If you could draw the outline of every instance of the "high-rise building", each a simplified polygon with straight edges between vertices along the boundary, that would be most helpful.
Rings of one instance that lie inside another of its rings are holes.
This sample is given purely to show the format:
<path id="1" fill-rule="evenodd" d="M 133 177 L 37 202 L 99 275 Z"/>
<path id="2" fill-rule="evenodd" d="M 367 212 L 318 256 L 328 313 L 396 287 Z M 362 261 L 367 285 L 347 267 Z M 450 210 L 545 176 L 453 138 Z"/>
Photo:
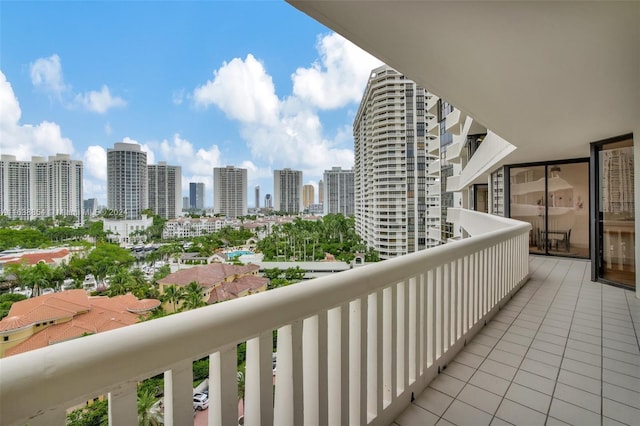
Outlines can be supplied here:
<path id="1" fill-rule="evenodd" d="M 318 183 L 318 203 L 321 204 L 324 202 L 324 182 L 321 178 Z"/>
<path id="2" fill-rule="evenodd" d="M 12 218 L 27 220 L 38 218 L 61 216 L 74 216 L 80 224 L 83 220 L 83 161 L 71 160 L 68 154 L 57 154 L 49 157 L 32 157 L 32 161 L 17 161 L 14 155 L 2 155 L 0 161 L 0 210 L 2 214 Z"/>
<path id="3" fill-rule="evenodd" d="M 233 166 L 226 166 L 228 167 L 214 168 L 213 181 L 214 179 L 214 214 L 221 214 L 230 217 L 246 216 L 248 208 L 247 201 L 247 169 L 237 168 Z"/>
<path id="4" fill-rule="evenodd" d="M 147 187 L 148 183 L 147 170 L 147 155 L 138 144 L 124 143 L 115 143 L 113 148 L 107 150 L 107 205 L 109 210 L 115 214 L 124 215 L 124 219 L 138 219 L 142 211 L 148 207 Z"/>
<path id="5" fill-rule="evenodd" d="M 303 207 L 304 209 L 308 209 L 310 205 L 314 204 L 314 196 L 315 198 L 314 190 L 314 186 L 310 184 L 305 184 L 307 185 L 303 185 Z"/>
<path id="6" fill-rule="evenodd" d="M 181 167 L 168 165 L 166 162 L 160 162 L 156 165 L 148 165 L 148 208 L 161 217 L 167 219 L 171 219 L 177 217 L 181 210 L 182 182 L 181 177 Z"/>
<path id="7" fill-rule="evenodd" d="M 303 183 L 302 171 L 286 168 L 282 170 L 274 170 L 274 210 L 289 213 L 300 213 L 303 209 L 302 191 Z"/>
<path id="8" fill-rule="evenodd" d="M 255 208 L 258 209 L 260 208 L 260 187 L 261 186 L 257 185 L 255 187 Z"/>
<path id="9" fill-rule="evenodd" d="M 190 197 L 185 196 L 181 199 L 183 200 L 182 204 L 182 208 L 184 211 L 189 210 L 190 206 Z"/>
<path id="10" fill-rule="evenodd" d="M 432 94 L 393 69 L 385 65 L 372 71 L 354 122 L 355 162 L 355 205 L 356 229 L 368 245 L 377 250 L 383 259 L 391 258 L 420 250 L 438 243 L 427 241 L 427 216 L 426 187 L 428 182 L 437 179 L 427 174 L 427 168 L 439 158 L 427 152 L 427 145 L 430 140 L 437 138 L 437 134 L 431 134 L 428 129 L 437 129 L 434 115 L 425 110 L 425 104 Z M 441 215 L 437 210 L 438 221 Z"/>
<path id="11" fill-rule="evenodd" d="M 205 183 L 197 182 L 190 182 L 189 187 L 189 195 L 190 203 L 187 208 L 190 208 L 196 210 L 204 210 L 205 206 Z"/>
<path id="12" fill-rule="evenodd" d="M 264 205 L 265 209 L 273 209 L 272 197 L 271 194 L 266 194 L 265 196 L 265 200 Z"/>
<path id="13" fill-rule="evenodd" d="M 84 212 L 82 213 L 86 216 L 95 216 L 97 213 L 98 207 L 98 203 L 97 198 L 92 198 L 88 199 L 83 200 L 83 206 Z"/>
<path id="14" fill-rule="evenodd" d="M 340 167 L 332 167 L 332 170 L 325 170 L 323 180 L 326 186 L 325 195 L 323 202 L 323 208 L 324 214 L 335 213 L 340 213 L 346 216 L 354 215 L 355 202 L 354 189 L 354 179 L 355 175 L 353 170 L 344 170 Z"/>

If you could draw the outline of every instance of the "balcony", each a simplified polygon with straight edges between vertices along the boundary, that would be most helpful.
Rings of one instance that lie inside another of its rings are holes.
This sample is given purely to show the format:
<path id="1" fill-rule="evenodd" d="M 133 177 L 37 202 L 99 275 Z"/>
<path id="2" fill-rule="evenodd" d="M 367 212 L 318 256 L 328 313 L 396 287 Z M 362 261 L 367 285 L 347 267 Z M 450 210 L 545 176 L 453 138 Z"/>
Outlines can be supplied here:
<path id="1" fill-rule="evenodd" d="M 640 301 L 633 292 L 589 281 L 590 265 L 585 261 L 545 257 L 531 257 L 529 263 L 531 278 L 501 311 L 477 335 L 395 421 L 394 426 L 443 423 L 483 425 L 494 424 L 595 424 L 637 424 L 640 414 L 640 353 L 638 347 L 640 324 Z"/>
<path id="2" fill-rule="evenodd" d="M 245 401 L 245 422 L 249 425 L 348 424 L 390 425 L 439 374 L 527 280 L 529 272 L 528 241 L 530 224 L 468 211 L 461 219 L 492 223 L 468 239 L 299 284 L 75 340 L 0 360 L 2 374 L 0 423 L 4 425 L 64 425 L 66 409 L 98 396 L 108 394 L 110 425 L 137 425 L 136 386 L 139 381 L 164 372 L 164 413 L 166 425 L 184 425 L 193 423 L 191 362 L 209 355 L 211 408 L 207 411 L 209 425 L 237 424 L 238 406 L 236 371 L 236 345 L 247 341 Z M 273 331 L 277 331 L 277 372 L 274 380 L 272 369 Z M 507 317 L 508 309 L 497 317 Z"/>

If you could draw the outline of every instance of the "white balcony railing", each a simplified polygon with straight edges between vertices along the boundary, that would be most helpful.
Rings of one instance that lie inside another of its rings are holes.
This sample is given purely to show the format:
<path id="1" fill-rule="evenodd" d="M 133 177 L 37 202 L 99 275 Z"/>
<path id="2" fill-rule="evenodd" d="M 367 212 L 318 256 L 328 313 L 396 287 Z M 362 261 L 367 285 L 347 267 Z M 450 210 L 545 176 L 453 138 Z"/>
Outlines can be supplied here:
<path id="1" fill-rule="evenodd" d="M 210 425 L 231 425 L 237 423 L 238 401 L 236 374 L 236 344 L 247 341 L 245 425 L 353 424 L 389 424 L 469 340 L 528 277 L 528 244 L 529 224 L 473 212 L 458 216 L 481 220 L 492 224 L 473 237 L 416 253 L 283 288 L 51 346 L 0 360 L 0 425 L 64 425 L 67 408 L 100 395 L 109 395 L 110 425 L 137 425 L 136 388 L 138 381 L 165 372 L 165 425 L 193 424 L 192 389 L 192 361 L 210 355 L 210 407 L 208 411 Z M 274 384 L 272 361 L 273 331 L 277 329 L 277 371 Z"/>

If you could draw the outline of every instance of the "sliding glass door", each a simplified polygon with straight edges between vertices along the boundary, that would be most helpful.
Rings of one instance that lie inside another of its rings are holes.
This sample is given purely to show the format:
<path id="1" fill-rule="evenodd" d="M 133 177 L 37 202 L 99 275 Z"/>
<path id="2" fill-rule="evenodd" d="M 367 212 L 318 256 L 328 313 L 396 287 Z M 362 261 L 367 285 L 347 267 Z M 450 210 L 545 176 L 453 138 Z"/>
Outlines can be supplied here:
<path id="1" fill-rule="evenodd" d="M 529 222 L 532 226 L 529 241 L 530 253 L 589 258 L 589 163 L 585 160 L 578 161 L 546 163 L 520 166 L 509 168 L 509 180 L 510 217 Z"/>
<path id="2" fill-rule="evenodd" d="M 595 273 L 597 279 L 633 288 L 635 287 L 635 218 L 633 142 L 630 135 L 613 140 L 592 144 L 592 155 L 597 165 L 596 187 L 598 200 L 596 212 L 596 232 Z"/>

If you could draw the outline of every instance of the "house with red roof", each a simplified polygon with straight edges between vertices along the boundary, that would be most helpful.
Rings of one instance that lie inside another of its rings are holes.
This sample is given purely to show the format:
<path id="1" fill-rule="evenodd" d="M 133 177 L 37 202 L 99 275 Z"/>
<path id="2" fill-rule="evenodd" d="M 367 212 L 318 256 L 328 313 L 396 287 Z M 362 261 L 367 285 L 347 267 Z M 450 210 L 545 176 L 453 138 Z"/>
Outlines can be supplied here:
<path id="1" fill-rule="evenodd" d="M 39 263 L 44 263 L 50 265 L 60 265 L 63 261 L 68 263 L 71 254 L 68 248 L 57 248 L 59 249 L 47 250 L 39 250 L 7 254 L 3 256 L 0 256 L 0 266 L 4 267 L 4 266 L 12 264 L 25 264 L 29 266 L 35 265 Z"/>
<path id="2" fill-rule="evenodd" d="M 211 263 L 211 264 L 180 270 L 158 280 L 160 295 L 164 294 L 167 288 L 173 285 L 182 287 L 186 287 L 190 282 L 197 282 L 203 290 L 203 301 L 210 304 L 233 299 L 260 292 L 266 291 L 269 279 L 258 276 L 259 266 L 254 264 L 238 265 L 219 263 Z M 171 313 L 174 309 L 172 304 L 166 303 L 162 306 Z M 175 309 L 179 310 L 181 302 L 176 305 Z"/>
<path id="3" fill-rule="evenodd" d="M 78 289 L 44 295 L 16 302 L 12 305 L 7 317 L 0 320 L 0 358 L 14 355 L 91 334 L 107 331 L 136 323 L 140 318 L 159 306 L 161 301 L 153 299 L 140 300 L 131 294 L 122 295 L 110 298 L 105 296 L 89 297 L 84 290 Z"/>

